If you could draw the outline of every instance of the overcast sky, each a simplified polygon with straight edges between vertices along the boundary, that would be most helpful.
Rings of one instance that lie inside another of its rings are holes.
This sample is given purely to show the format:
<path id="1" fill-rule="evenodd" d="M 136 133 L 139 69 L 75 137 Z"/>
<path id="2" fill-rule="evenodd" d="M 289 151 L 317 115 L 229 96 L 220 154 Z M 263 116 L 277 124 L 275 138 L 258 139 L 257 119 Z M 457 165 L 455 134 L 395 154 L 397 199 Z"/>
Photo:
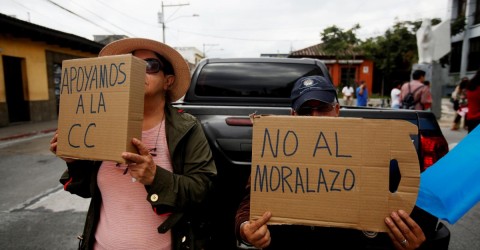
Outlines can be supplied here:
<path id="1" fill-rule="evenodd" d="M 166 27 L 166 44 L 177 47 L 196 47 L 201 51 L 205 50 L 208 57 L 258 57 L 262 53 L 287 53 L 320 43 L 320 33 L 327 27 L 335 25 L 346 30 L 358 22 L 362 28 L 356 33 L 361 39 L 382 35 L 388 27 L 392 27 L 395 21 L 418 20 L 425 18 L 440 18 L 445 21 L 449 16 L 448 0 L 270 0 L 189 0 L 183 1 L 167 0 L 163 1 Z M 162 41 L 162 26 L 159 22 L 158 14 L 162 9 L 162 1 L 143 0 L 0 0 L 0 13 L 13 15 L 20 19 L 54 29 L 84 37 L 93 40 L 93 35 L 121 34 L 131 37 L 144 37 Z"/>

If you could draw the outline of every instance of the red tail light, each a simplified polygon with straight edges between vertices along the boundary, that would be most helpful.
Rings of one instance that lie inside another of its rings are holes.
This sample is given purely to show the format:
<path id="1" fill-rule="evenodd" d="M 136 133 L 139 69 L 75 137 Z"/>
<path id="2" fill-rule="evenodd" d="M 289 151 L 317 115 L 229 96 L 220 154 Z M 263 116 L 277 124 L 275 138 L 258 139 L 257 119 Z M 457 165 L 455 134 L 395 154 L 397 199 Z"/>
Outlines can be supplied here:
<path id="1" fill-rule="evenodd" d="M 421 135 L 421 149 L 423 156 L 424 161 L 423 163 L 422 172 L 432 165 L 442 157 L 448 153 L 449 149 L 448 144 L 446 140 L 443 136 L 425 136 Z"/>

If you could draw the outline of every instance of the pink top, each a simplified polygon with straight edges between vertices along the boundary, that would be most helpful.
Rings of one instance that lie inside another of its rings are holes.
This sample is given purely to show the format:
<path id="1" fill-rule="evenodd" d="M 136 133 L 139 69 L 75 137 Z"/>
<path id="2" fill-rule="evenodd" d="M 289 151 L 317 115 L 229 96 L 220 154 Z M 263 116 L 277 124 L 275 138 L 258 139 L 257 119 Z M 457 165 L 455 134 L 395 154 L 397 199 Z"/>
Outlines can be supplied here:
<path id="1" fill-rule="evenodd" d="M 150 204 L 147 200 L 147 193 L 143 184 L 137 182 L 133 182 L 129 173 L 123 175 L 126 165 L 123 164 L 117 167 L 115 162 L 104 161 L 100 167 L 97 179 L 99 188 L 101 192 L 103 201 L 100 212 L 100 218 L 95 235 L 96 241 L 93 249 L 171 249 L 171 235 L 170 231 L 164 234 L 158 234 L 157 228 L 168 216 L 160 216 L 155 214 Z M 172 171 L 172 166 L 167 145 L 164 125 L 165 121 L 151 129 L 142 132 L 142 140 L 148 148 L 155 148 L 155 143 L 157 140 L 156 151 L 157 156 L 153 156 L 155 163 L 162 168 Z"/>

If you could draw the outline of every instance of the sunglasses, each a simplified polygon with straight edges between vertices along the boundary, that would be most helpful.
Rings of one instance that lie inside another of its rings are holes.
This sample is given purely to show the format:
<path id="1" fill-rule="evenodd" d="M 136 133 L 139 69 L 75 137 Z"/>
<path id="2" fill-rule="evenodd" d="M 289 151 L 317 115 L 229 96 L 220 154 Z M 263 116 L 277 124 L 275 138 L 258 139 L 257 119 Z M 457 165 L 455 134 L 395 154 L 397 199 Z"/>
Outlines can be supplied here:
<path id="1" fill-rule="evenodd" d="M 146 69 L 146 73 L 151 74 L 158 73 L 158 72 L 163 70 L 164 68 L 162 63 L 160 60 L 153 58 L 147 58 L 149 59 L 145 59 L 145 60 L 147 64 Z"/>
<path id="2" fill-rule="evenodd" d="M 335 105 L 333 104 L 320 104 L 322 105 L 310 106 L 302 106 L 298 109 L 296 111 L 297 114 L 303 116 L 311 116 L 313 113 L 313 111 L 316 111 L 320 113 L 326 113 L 330 112 L 334 109 Z"/>

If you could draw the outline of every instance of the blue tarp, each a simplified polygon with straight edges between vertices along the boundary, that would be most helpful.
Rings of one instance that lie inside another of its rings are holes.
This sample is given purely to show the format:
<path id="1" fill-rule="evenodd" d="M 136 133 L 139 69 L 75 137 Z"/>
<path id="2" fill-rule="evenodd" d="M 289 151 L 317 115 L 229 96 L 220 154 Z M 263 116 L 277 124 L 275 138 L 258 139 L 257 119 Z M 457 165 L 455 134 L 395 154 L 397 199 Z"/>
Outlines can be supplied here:
<path id="1" fill-rule="evenodd" d="M 441 159 L 421 174 L 419 192 L 416 205 L 426 211 L 439 218 L 447 221 L 451 224 L 453 224 L 472 208 L 480 199 L 480 125 L 466 136 L 460 143 Z"/>

